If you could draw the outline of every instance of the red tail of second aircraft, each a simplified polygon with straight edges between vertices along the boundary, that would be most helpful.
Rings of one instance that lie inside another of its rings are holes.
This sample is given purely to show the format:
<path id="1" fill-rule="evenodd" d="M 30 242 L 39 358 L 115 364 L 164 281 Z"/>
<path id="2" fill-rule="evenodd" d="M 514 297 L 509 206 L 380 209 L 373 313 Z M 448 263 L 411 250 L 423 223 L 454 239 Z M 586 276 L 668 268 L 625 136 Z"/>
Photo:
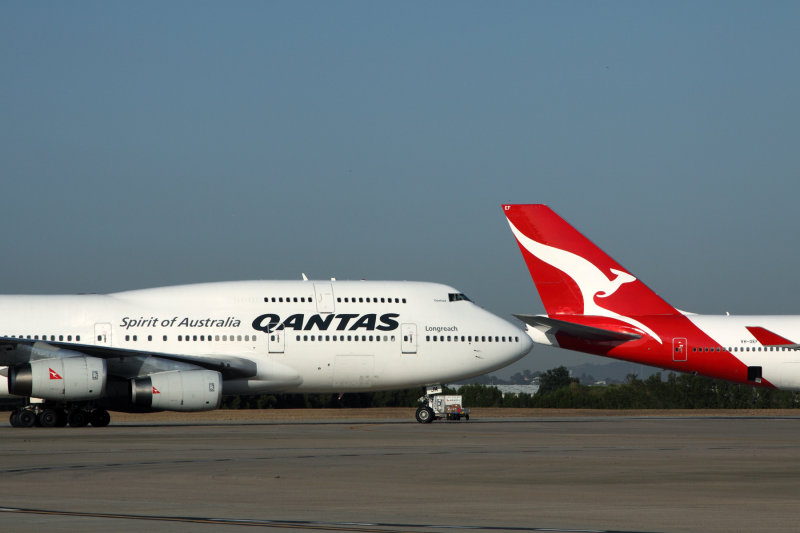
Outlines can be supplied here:
<path id="1" fill-rule="evenodd" d="M 548 315 L 582 315 L 603 316 L 668 315 L 680 313 L 549 208 L 545 205 L 504 205 L 503 209 L 538 290 Z"/>
<path id="2" fill-rule="evenodd" d="M 798 337 L 798 317 L 781 318 L 757 316 L 738 317 L 683 314 L 668 303 L 545 205 L 507 205 L 503 209 L 545 307 L 546 315 L 515 315 L 527 324 L 527 331 L 534 342 L 686 372 L 695 372 L 732 381 L 765 386 L 781 385 L 800 389 L 800 346 L 790 339 Z M 775 375 L 767 379 L 767 368 L 774 369 Z"/>

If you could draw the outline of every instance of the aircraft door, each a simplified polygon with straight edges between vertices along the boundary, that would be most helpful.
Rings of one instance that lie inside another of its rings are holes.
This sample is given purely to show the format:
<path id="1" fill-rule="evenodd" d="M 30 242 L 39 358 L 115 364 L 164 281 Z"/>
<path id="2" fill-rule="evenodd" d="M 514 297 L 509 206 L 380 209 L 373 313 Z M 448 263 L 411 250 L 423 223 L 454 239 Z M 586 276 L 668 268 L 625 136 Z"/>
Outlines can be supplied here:
<path id="1" fill-rule="evenodd" d="M 688 357 L 688 347 L 686 338 L 673 338 L 673 361 L 678 362 L 683 362 L 687 361 Z"/>
<path id="2" fill-rule="evenodd" d="M 285 330 L 281 329 L 282 330 L 275 330 L 269 333 L 268 334 L 268 353 L 284 353 L 285 341 Z"/>
<path id="3" fill-rule="evenodd" d="M 404 354 L 417 354 L 417 329 L 416 324 L 405 323 L 401 325 L 401 352 Z"/>
<path id="4" fill-rule="evenodd" d="M 332 287 L 330 283 L 314 283 L 315 296 L 316 300 L 317 310 L 320 313 L 333 313 L 335 309 L 334 297 Z"/>
<path id="5" fill-rule="evenodd" d="M 96 345 L 107 346 L 111 346 L 112 336 L 112 327 L 110 323 L 95 323 L 95 336 L 94 340 Z"/>

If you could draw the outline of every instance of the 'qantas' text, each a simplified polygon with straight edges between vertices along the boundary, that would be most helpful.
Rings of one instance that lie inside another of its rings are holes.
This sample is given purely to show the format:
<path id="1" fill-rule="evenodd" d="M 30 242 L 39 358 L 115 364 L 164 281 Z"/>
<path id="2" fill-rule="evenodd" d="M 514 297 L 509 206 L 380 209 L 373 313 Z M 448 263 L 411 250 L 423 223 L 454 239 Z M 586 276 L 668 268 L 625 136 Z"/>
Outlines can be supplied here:
<path id="1" fill-rule="evenodd" d="M 400 315 L 396 313 L 387 313 L 379 316 L 375 313 L 362 315 L 356 314 L 335 314 L 321 315 L 317 314 L 311 315 L 307 318 L 304 314 L 294 314 L 281 321 L 281 316 L 274 314 L 263 314 L 254 319 L 252 325 L 254 329 L 268 333 L 277 330 L 291 329 L 308 331 L 314 329 L 325 331 L 332 327 L 338 331 L 354 331 L 358 329 L 388 331 L 397 329 L 399 325 L 397 319 Z"/>

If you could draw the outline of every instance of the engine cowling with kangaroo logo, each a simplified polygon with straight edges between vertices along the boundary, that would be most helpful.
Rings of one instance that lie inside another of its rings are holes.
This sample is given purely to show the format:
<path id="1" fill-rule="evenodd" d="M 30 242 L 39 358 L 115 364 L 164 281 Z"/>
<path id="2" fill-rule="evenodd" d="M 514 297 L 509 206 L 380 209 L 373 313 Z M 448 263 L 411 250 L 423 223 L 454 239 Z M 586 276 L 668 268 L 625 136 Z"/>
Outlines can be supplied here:
<path id="1" fill-rule="evenodd" d="M 187 411 L 203 411 L 217 409 L 221 401 L 222 389 L 222 379 L 220 373 L 212 370 L 199 369 L 195 370 L 183 370 L 154 373 L 147 376 L 131 380 L 131 400 L 135 405 L 156 410 Z"/>
<path id="2" fill-rule="evenodd" d="M 105 360 L 83 355 L 37 360 L 12 366 L 8 370 L 8 392 L 14 395 L 41 398 L 54 401 L 83 401 L 101 398 L 105 394 L 107 379 L 107 366 Z"/>

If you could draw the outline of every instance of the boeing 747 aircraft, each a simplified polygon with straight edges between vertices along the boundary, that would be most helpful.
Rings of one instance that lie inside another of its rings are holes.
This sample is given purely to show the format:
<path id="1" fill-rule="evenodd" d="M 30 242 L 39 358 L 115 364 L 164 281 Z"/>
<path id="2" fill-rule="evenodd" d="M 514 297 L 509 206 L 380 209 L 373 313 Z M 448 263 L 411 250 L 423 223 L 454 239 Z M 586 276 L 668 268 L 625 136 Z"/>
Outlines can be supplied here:
<path id="1" fill-rule="evenodd" d="M 262 393 L 337 393 L 433 386 L 486 373 L 519 360 L 533 345 L 521 329 L 475 305 L 462 293 L 446 285 L 419 282 L 298 280 L 225 282 L 137 290 L 106 295 L 0 296 L 0 379 L 0 396 L 33 398 L 26 406 L 11 413 L 13 427 L 108 425 L 110 409 L 131 412 L 156 410 L 199 411 L 217 409 L 223 395 L 246 395 Z M 430 422 L 434 413 L 425 404 L 416 412 L 419 422 Z"/>
<path id="2" fill-rule="evenodd" d="M 670 305 L 545 205 L 504 205 L 503 209 L 546 310 L 547 315 L 515 315 L 527 324 L 527 333 L 537 343 L 684 372 L 689 372 L 755 386 L 800 390 L 800 316 L 710 316 L 682 312 Z"/>

